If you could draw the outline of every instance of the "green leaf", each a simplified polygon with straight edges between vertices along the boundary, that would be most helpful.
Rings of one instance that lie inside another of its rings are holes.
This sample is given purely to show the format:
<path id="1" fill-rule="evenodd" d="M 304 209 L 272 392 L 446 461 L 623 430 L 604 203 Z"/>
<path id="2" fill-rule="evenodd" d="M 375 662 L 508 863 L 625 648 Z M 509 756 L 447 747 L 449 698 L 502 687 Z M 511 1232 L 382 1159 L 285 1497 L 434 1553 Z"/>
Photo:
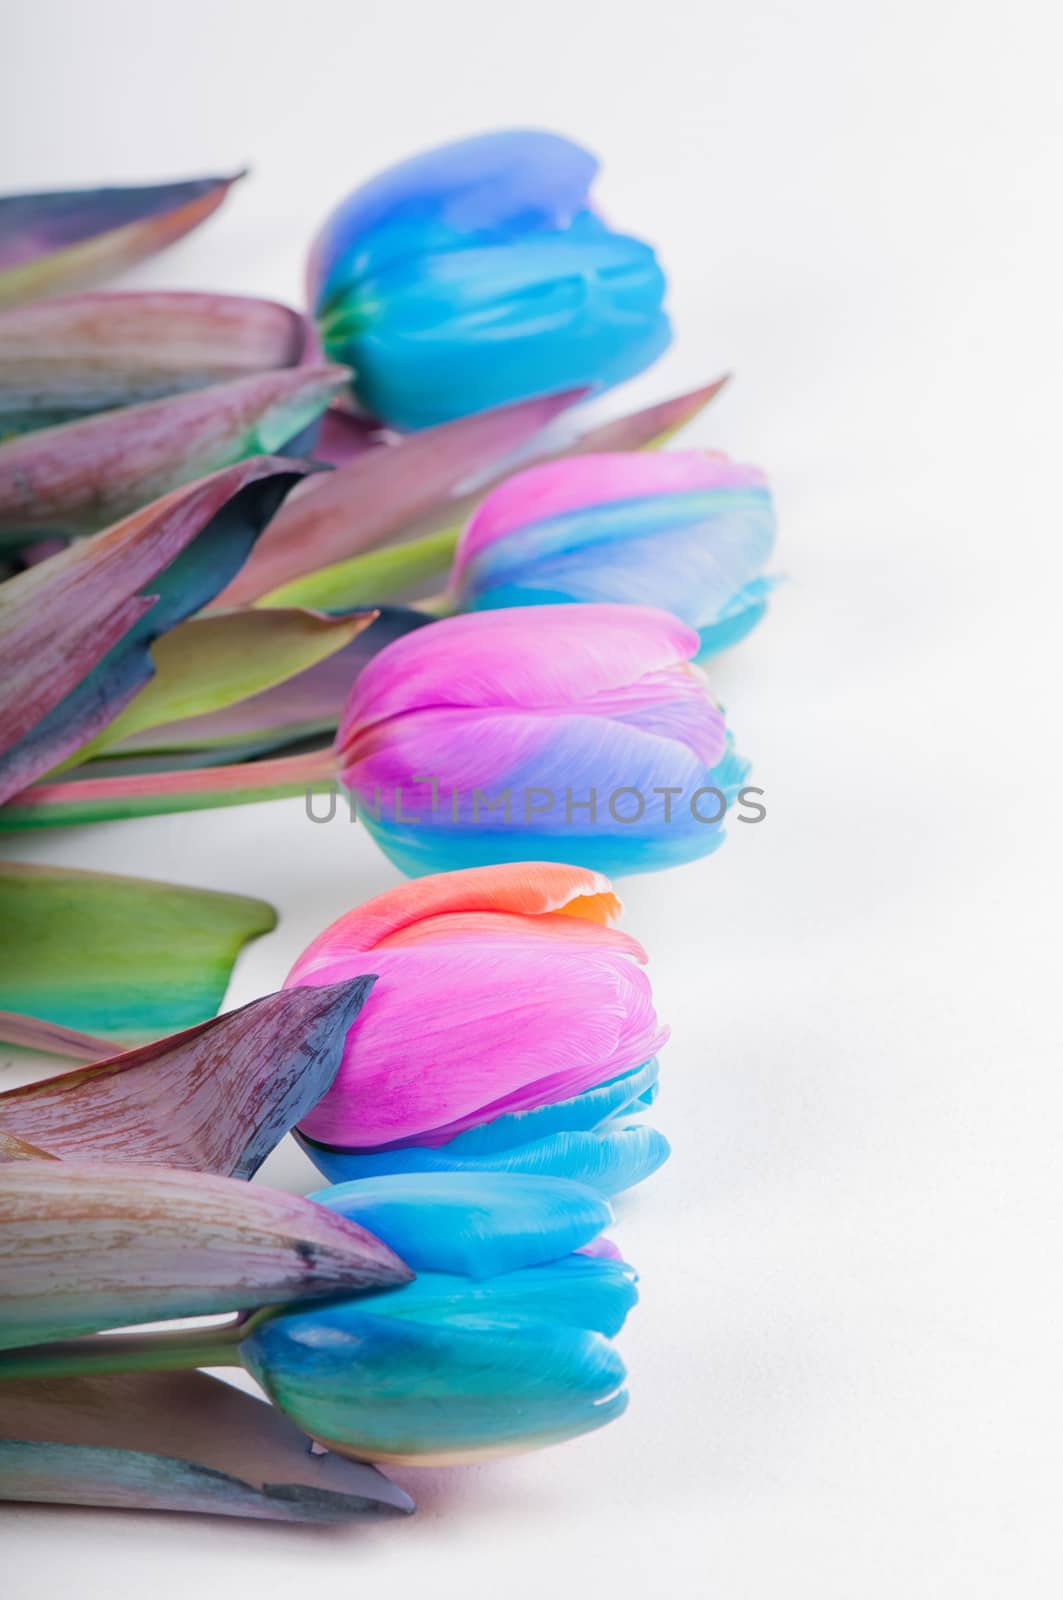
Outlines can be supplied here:
<path id="1" fill-rule="evenodd" d="M 247 941 L 271 930 L 277 921 L 273 908 L 263 900 L 150 880 L 23 863 L 0 862 L 0 925 L 5 929 L 5 958 L 0 969 L 0 1008 L 117 1040 L 153 1038 L 211 1017 L 221 1003 L 237 954 Z"/>
<path id="2" fill-rule="evenodd" d="M 155 675 L 135 699 L 88 745 L 81 748 L 74 759 L 79 763 L 144 730 L 226 708 L 288 680 L 342 649 L 374 621 L 374 611 L 338 617 L 295 607 L 275 610 L 236 610 L 192 618 L 156 640 L 150 652 Z"/>

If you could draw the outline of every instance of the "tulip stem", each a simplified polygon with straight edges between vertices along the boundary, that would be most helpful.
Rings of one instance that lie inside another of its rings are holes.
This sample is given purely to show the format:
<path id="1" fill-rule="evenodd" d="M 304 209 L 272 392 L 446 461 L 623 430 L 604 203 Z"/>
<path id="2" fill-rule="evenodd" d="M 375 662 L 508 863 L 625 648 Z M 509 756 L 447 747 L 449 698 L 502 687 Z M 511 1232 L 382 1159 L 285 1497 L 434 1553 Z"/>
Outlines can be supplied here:
<path id="1" fill-rule="evenodd" d="M 149 1371 L 171 1371 L 228 1365 L 240 1366 L 240 1343 L 247 1331 L 247 1318 L 214 1327 L 97 1335 L 0 1352 L 0 1379 L 50 1378 Z"/>

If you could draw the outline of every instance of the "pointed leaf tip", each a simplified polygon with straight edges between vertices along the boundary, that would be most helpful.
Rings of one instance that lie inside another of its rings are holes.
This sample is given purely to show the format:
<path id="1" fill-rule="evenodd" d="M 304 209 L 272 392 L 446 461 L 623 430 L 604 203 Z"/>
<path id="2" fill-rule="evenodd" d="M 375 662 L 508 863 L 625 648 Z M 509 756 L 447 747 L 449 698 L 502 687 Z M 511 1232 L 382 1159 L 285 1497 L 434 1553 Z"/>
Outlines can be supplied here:
<path id="1" fill-rule="evenodd" d="M 60 1157 L 100 1162 L 150 1162 L 249 1179 L 276 1144 L 325 1095 L 338 1070 L 348 1032 L 375 980 L 370 976 L 326 987 L 284 990 L 155 1043 L 0 1094 L 0 1128 L 19 1139 L 43 1146 Z"/>
<path id="2" fill-rule="evenodd" d="M 21 1160 L 0 1164 L 0 1280 L 5 1286 L 0 1308 L 0 1348 L 9 1349 L 143 1322 L 245 1310 L 336 1294 L 354 1295 L 410 1281 L 412 1275 L 397 1256 L 365 1230 L 300 1197 L 224 1177 L 161 1166 L 77 1161 Z"/>
<path id="3" fill-rule="evenodd" d="M 242 170 L 230 176 L 201 178 L 161 184 L 19 194 L 0 197 L 0 307 L 91 284 L 113 275 L 169 246 L 203 222 L 223 202 L 233 184 L 246 174 Z"/>
<path id="4" fill-rule="evenodd" d="M 187 1372 L 5 1382 L 0 1436 L 0 1499 L 180 1511 L 310 1523 L 335 1522 L 373 1512 L 408 1514 L 415 1509 L 410 1497 L 376 1468 L 310 1449 L 310 1441 L 275 1408 L 206 1374 Z"/>

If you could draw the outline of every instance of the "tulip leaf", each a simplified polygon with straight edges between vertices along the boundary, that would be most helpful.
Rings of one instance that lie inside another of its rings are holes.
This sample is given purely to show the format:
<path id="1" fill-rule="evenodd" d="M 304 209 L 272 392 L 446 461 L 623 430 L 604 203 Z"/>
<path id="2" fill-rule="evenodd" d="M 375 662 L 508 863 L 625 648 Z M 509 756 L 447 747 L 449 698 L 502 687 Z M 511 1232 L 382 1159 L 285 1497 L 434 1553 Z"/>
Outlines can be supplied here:
<path id="1" fill-rule="evenodd" d="M 252 602 L 291 580 L 370 549 L 450 501 L 468 479 L 514 451 L 578 398 L 579 390 L 535 399 L 470 416 L 403 438 L 400 442 L 359 453 L 344 466 L 317 481 L 276 519 L 257 550 L 218 601 L 225 606 Z"/>
<path id="2" fill-rule="evenodd" d="M 191 618 L 157 640 L 150 651 L 155 674 L 146 686 L 90 744 L 77 753 L 81 761 L 130 737 L 169 722 L 202 716 L 227 708 L 281 684 L 340 651 L 373 622 L 376 613 L 369 611 L 338 617 L 300 608 L 265 611 L 251 608 Z"/>
<path id="3" fill-rule="evenodd" d="M 503 472 L 461 499 L 451 501 L 424 520 L 428 530 L 421 537 L 356 554 L 280 585 L 257 601 L 262 605 L 302 605 L 335 608 L 398 599 L 429 580 L 442 580 L 446 576 L 464 523 L 487 493 L 507 476 Z M 529 458 L 522 466 L 590 453 L 608 453 L 661 447 L 715 398 L 729 379 L 725 377 L 705 386 L 583 432 L 571 445 Z"/>
<path id="4" fill-rule="evenodd" d="M 378 596 L 395 599 L 433 579 L 438 583 L 447 577 L 457 542 L 457 534 L 449 529 L 437 533 L 372 550 L 315 571 L 278 588 L 257 602 L 262 607 L 301 605 L 316 607 L 337 608 L 370 603 Z"/>
<path id="5" fill-rule="evenodd" d="M 248 1179 L 285 1134 L 310 1111 L 331 1086 L 341 1060 L 346 1036 L 375 980 L 363 977 L 325 988 L 284 990 L 142 1047 L 0 1094 L 0 1129 L 64 1159 L 157 1162 Z"/>
<path id="6" fill-rule="evenodd" d="M 372 1512 L 410 1513 L 415 1507 L 410 1497 L 376 1468 L 329 1453 L 311 1454 L 309 1440 L 275 1408 L 203 1372 L 133 1374 L 23 1382 L 8 1380 L 0 1392 L 0 1500 L 198 1512 L 290 1522 L 330 1523 Z"/>
<path id="7" fill-rule="evenodd" d="M 100 281 L 160 251 L 199 225 L 222 203 L 233 183 L 243 175 L 212 177 L 150 186 L 118 187 L 0 196 L 0 307 Z"/>
<path id="8" fill-rule="evenodd" d="M 92 293 L 36 303 L 0 314 L 0 438 L 261 373 L 298 365 L 313 338 L 306 317 L 279 303 L 247 297 L 204 293 L 150 291 L 138 293 Z"/>
<path id="9" fill-rule="evenodd" d="M 201 608 L 237 571 L 284 496 L 308 469 L 262 456 L 240 464 L 163 498 L 92 539 L 81 541 L 0 585 L 0 681 L 5 686 L 0 708 L 0 802 L 17 793 L 94 736 L 131 700 L 152 675 L 150 645 L 163 633 Z"/>
<path id="10" fill-rule="evenodd" d="M 14 1161 L 48 1159 L 52 1160 L 57 1159 L 52 1154 L 22 1140 L 13 1135 L 0 1130 L 0 1163 Z"/>
<path id="11" fill-rule="evenodd" d="M 101 1059 L 113 1050 L 114 1042 L 57 1024 L 32 1015 L 0 1009 L 0 1039 L 24 1048 L 85 1061 L 95 1061 Z"/>
<path id="12" fill-rule="evenodd" d="M 60 782 L 34 785 L 20 793 L 16 801 L 0 806 L 0 831 L 49 826 L 58 826 L 216 808 L 283 798 L 300 798 L 319 793 L 335 795 L 339 786 L 335 752 L 330 745 L 310 752 L 222 766 L 207 766 L 133 776 L 69 778 Z"/>
<path id="13" fill-rule="evenodd" d="M 346 645 L 301 672 L 223 709 L 147 729 L 124 739 L 112 752 L 113 758 L 140 752 L 199 752 L 199 764 L 207 765 L 206 753 L 214 750 L 235 761 L 243 744 L 251 755 L 321 734 L 330 736 L 336 729 L 357 674 L 372 656 L 396 639 L 427 624 L 433 619 L 414 610 L 387 607 Z M 283 613 L 257 609 L 241 614 L 265 619 Z M 197 625 L 209 621 L 207 617 L 196 619 Z"/>
<path id="14" fill-rule="evenodd" d="M 277 922 L 272 906 L 260 899 L 146 879 L 40 865 L 0 861 L 0 922 L 6 933 L 6 954 L 0 970 L 0 1007 L 47 1025 L 105 1036 L 110 1041 L 93 1050 L 89 1059 L 98 1060 L 127 1040 L 150 1038 L 211 1018 L 221 1002 L 239 951 L 247 941 L 270 931 Z M 44 1040 L 24 1037 L 13 1041 L 55 1048 Z M 12 1037 L 0 1023 L 0 1037 Z"/>
<path id="15" fill-rule="evenodd" d="M 364 1229 L 298 1196 L 220 1176 L 145 1164 L 22 1160 L 0 1164 L 0 1348 L 10 1349 L 142 1322 L 222 1313 L 337 1295 L 351 1295 L 396 1285 L 412 1277 L 396 1256 Z"/>
<path id="16" fill-rule="evenodd" d="M 728 374 L 707 385 L 602 424 L 581 435 L 570 448 L 536 460 L 591 453 L 609 453 L 660 447 L 668 442 L 676 432 L 687 425 L 714 400 L 729 381 Z"/>
<path id="17" fill-rule="evenodd" d="M 279 453 L 316 420 L 346 379 L 345 369 L 319 366 L 259 374 L 36 431 L 0 443 L 0 545 L 58 534 L 65 536 L 93 534 L 169 492 L 253 455 Z"/>

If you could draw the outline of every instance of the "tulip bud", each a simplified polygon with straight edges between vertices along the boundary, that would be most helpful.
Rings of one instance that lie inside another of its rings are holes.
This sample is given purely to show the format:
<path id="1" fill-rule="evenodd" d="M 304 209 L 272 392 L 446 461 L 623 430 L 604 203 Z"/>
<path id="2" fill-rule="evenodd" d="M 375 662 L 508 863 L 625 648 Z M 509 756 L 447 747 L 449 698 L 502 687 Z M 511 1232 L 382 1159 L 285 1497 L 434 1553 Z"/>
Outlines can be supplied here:
<path id="1" fill-rule="evenodd" d="M 452 1173 L 395 1176 L 323 1190 L 312 1198 L 416 1257 L 418 1277 L 406 1288 L 318 1308 L 282 1312 L 256 1324 L 242 1344 L 242 1359 L 273 1401 L 315 1438 L 341 1453 L 376 1461 L 421 1465 L 453 1464 L 536 1448 L 595 1429 L 619 1415 L 626 1406 L 625 1367 L 610 1343 L 636 1299 L 633 1271 L 621 1261 L 581 1253 L 611 1214 L 605 1202 L 578 1184 L 557 1179 Z"/>
<path id="2" fill-rule="evenodd" d="M 353 366 L 355 399 L 372 414 L 397 428 L 416 429 L 531 396 L 581 386 L 608 387 L 644 369 L 668 346 L 671 331 L 662 304 L 666 283 L 650 246 L 608 228 L 590 207 L 588 194 L 598 163 L 588 151 L 550 132 L 513 130 L 460 140 L 400 163 L 355 191 L 329 216 L 313 246 L 308 271 L 309 294 L 329 358 Z"/>
<path id="3" fill-rule="evenodd" d="M 585 455 L 543 463 L 511 476 L 486 497 L 461 535 L 452 572 L 451 593 L 454 610 L 475 610 L 569 602 L 640 602 L 668 610 L 699 631 L 702 657 L 714 653 L 744 638 L 764 613 L 770 582 L 761 573 L 774 545 L 775 521 L 770 492 L 762 472 L 718 454 L 692 452 Z"/>
<path id="4" fill-rule="evenodd" d="M 301 1125 L 302 1140 L 318 1167 L 331 1179 L 411 1172 L 526 1173 L 575 1178 L 607 1194 L 639 1182 L 665 1160 L 669 1146 L 659 1133 L 628 1121 L 651 1102 L 657 1085 L 655 1052 L 668 1036 L 656 1019 L 641 946 L 613 926 L 621 908 L 606 879 L 585 870 L 540 863 L 521 863 L 429 877 L 385 893 L 337 921 L 314 941 L 293 967 L 287 985 L 324 985 L 371 970 L 378 978 L 346 1045 L 333 1085 Z"/>
<path id="5" fill-rule="evenodd" d="M 721 823 L 748 770 L 731 752 L 723 716 L 701 671 L 689 663 L 701 646 L 698 633 L 674 617 L 650 608 L 607 604 L 486 611 L 448 619 L 410 633 L 374 656 L 357 680 L 336 737 L 340 773 L 366 825 L 387 855 L 410 876 L 434 870 L 532 858 L 584 865 L 614 876 L 675 865 L 709 853 L 723 841 Z"/>

